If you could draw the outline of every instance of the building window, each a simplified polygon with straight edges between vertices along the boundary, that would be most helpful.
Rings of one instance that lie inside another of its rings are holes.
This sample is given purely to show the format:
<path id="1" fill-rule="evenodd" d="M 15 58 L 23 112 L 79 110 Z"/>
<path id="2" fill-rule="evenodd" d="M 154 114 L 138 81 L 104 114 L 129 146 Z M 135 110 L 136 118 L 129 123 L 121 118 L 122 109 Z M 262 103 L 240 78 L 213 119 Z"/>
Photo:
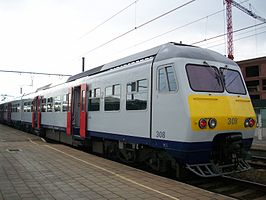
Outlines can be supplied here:
<path id="1" fill-rule="evenodd" d="M 108 87 L 106 87 L 105 92 L 105 103 L 104 110 L 107 111 L 113 111 L 120 110 L 120 86 L 118 83 L 117 85 L 113 85 Z"/>
<path id="2" fill-rule="evenodd" d="M 259 80 L 254 80 L 256 81 L 246 81 L 247 88 L 249 92 L 258 92 L 259 90 Z"/>
<path id="3" fill-rule="evenodd" d="M 176 82 L 174 70 L 172 66 L 165 66 L 167 67 L 160 68 L 158 71 L 158 88 L 160 92 L 175 91 L 176 91 L 177 87 L 177 83 Z"/>
<path id="4" fill-rule="evenodd" d="M 256 66 L 252 66 L 246 67 L 246 77 L 254 77 L 259 76 L 259 67 L 257 64 Z"/>
<path id="5" fill-rule="evenodd" d="M 250 97 L 252 100 L 256 99 L 260 99 L 260 95 L 250 95 Z"/>
<path id="6" fill-rule="evenodd" d="M 54 111 L 57 112 L 61 112 L 61 96 L 58 96 L 54 98 Z"/>
<path id="7" fill-rule="evenodd" d="M 97 89 L 91 90 L 89 92 L 89 98 L 88 107 L 88 111 L 99 111 L 100 109 L 100 88 L 95 88 Z"/>
<path id="8" fill-rule="evenodd" d="M 147 79 L 144 79 L 140 80 L 133 82 L 127 84 L 127 95 L 126 106 L 126 110 L 144 110 L 147 108 L 148 90 L 148 84 Z"/>
<path id="9" fill-rule="evenodd" d="M 262 80 L 262 89 L 265 90 L 266 90 L 266 80 L 264 80 L 266 79 Z"/>

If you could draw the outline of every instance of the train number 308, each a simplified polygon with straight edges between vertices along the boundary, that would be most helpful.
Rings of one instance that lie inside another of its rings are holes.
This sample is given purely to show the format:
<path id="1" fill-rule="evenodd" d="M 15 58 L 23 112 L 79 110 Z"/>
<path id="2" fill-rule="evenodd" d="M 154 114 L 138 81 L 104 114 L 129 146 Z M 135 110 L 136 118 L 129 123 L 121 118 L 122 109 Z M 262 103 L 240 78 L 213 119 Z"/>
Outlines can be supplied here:
<path id="1" fill-rule="evenodd" d="M 156 137 L 159 138 L 165 138 L 165 131 L 156 131 Z"/>
<path id="2" fill-rule="evenodd" d="M 234 125 L 238 123 L 238 118 L 228 118 L 228 125 Z"/>

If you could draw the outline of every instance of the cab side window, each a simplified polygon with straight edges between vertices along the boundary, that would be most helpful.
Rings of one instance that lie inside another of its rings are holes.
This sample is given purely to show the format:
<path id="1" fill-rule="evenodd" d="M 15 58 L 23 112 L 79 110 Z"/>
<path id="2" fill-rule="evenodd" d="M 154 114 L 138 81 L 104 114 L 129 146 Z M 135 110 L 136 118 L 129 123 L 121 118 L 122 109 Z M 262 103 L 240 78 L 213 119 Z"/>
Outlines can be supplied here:
<path id="1" fill-rule="evenodd" d="M 177 90 L 177 85 L 176 81 L 175 74 L 174 70 L 172 66 L 166 66 L 164 67 L 160 67 L 158 70 L 157 81 L 158 79 L 158 89 L 160 92 L 164 92 L 175 91 Z"/>

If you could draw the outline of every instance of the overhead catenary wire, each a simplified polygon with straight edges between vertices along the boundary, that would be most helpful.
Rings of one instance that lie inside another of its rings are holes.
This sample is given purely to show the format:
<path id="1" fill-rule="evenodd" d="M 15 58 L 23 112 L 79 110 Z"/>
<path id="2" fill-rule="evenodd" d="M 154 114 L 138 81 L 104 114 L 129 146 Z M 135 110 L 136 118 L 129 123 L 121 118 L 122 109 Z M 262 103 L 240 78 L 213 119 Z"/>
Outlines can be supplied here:
<path id="1" fill-rule="evenodd" d="M 159 19 L 160 18 L 165 16 L 183 7 L 184 7 L 193 2 L 197 0 L 191 0 L 189 1 L 166 12 L 156 17 L 151 19 L 152 20 L 149 20 L 138 26 L 136 26 L 133 28 L 127 31 L 126 32 L 119 35 L 104 43 L 103 43 L 96 47 L 84 53 L 83 55 L 86 55 L 106 45 L 126 35 L 140 28 L 149 24 L 154 21 Z"/>
<path id="2" fill-rule="evenodd" d="M 135 1 L 131 3 L 116 13 L 107 19 L 97 25 L 89 31 L 84 34 L 83 35 L 78 38 L 81 39 L 85 37 L 100 27 L 115 17 L 121 13 L 126 10 L 130 7 L 138 2 L 140 0 L 135 0 Z"/>
<path id="3" fill-rule="evenodd" d="M 64 74 L 48 73 L 37 72 L 23 71 L 6 70 L 0 70 L 0 72 L 12 73 L 25 74 L 29 74 L 42 75 L 57 76 L 71 76 L 73 75 Z"/>
<path id="4" fill-rule="evenodd" d="M 223 41 L 224 44 L 227 42 L 223 40 L 225 39 L 218 39 L 218 40 L 207 42 L 209 43 L 204 44 L 204 46 L 216 45 L 215 44 L 215 43 Z M 254 30 L 250 30 L 243 32 L 239 32 L 239 33 L 235 35 L 235 36 L 239 37 L 238 36 L 252 32 L 254 32 Z M 255 27 L 256 31 L 263 29 L 265 29 L 266 27 L 266 26 L 259 27 L 259 29 L 257 26 Z"/>
<path id="5" fill-rule="evenodd" d="M 124 51 L 135 47 L 141 45 L 145 43 L 153 40 L 168 34 L 177 30 L 188 26 L 203 20 L 207 18 L 209 18 L 220 13 L 225 11 L 225 8 L 224 8 L 220 10 L 219 10 L 208 15 L 197 19 L 180 26 L 176 27 L 165 32 L 148 39 L 145 40 L 131 46 L 119 51 L 119 52 L 123 52 Z M 245 2 L 249 0 L 245 0 L 240 3 L 241 4 Z"/>
<path id="6" fill-rule="evenodd" d="M 208 38 L 195 42 L 191 43 L 191 45 L 193 45 L 208 41 L 214 39 L 221 37 L 222 37 L 228 33 L 224 33 L 222 34 L 221 34 Z M 265 24 L 265 22 L 264 22 L 257 24 L 253 25 L 238 29 L 232 32 L 234 33 L 238 32 L 252 28 Z"/>
<path id="7" fill-rule="evenodd" d="M 177 30 L 188 26 L 193 24 L 210 17 L 220 13 L 224 11 L 224 9 L 217 11 L 211 14 L 200 18 L 193 21 L 187 23 L 183 25 L 176 27 L 172 29 L 170 29 L 170 30 L 160 34 L 146 40 L 140 42 L 120 51 L 121 52 L 137 46 L 141 45 L 145 43 L 153 40 L 157 38 L 161 37 Z"/>
<path id="8" fill-rule="evenodd" d="M 262 31 L 262 32 L 257 33 L 246 36 L 240 38 L 234 39 L 234 42 L 237 41 L 251 37 L 259 35 L 266 33 L 266 31 Z M 224 43 L 219 43 L 221 44 L 211 45 L 213 46 L 209 46 L 206 48 L 212 48 L 217 46 L 224 45 Z"/>

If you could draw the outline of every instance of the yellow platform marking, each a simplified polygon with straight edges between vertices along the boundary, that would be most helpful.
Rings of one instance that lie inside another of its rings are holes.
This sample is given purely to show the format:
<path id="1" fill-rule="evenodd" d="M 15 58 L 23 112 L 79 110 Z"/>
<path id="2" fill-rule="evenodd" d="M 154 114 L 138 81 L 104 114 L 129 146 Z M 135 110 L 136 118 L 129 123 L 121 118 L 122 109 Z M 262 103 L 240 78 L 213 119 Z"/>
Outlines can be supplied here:
<path id="1" fill-rule="evenodd" d="M 51 145 L 43 145 L 46 146 L 46 147 L 63 154 L 69 157 L 74 159 L 91 166 L 93 167 L 109 173 L 119 178 L 129 182 L 136 185 L 152 191 L 167 197 L 175 200 L 179 200 L 179 198 L 177 198 L 168 194 L 165 193 L 152 188 L 148 186 L 142 184 L 130 179 L 123 176 L 112 171 L 94 164 L 81 159 L 69 154 L 65 152 L 50 146 Z M 28 138 L 30 142 L 36 145 L 38 145 L 37 143 L 33 141 L 29 138 Z"/>

